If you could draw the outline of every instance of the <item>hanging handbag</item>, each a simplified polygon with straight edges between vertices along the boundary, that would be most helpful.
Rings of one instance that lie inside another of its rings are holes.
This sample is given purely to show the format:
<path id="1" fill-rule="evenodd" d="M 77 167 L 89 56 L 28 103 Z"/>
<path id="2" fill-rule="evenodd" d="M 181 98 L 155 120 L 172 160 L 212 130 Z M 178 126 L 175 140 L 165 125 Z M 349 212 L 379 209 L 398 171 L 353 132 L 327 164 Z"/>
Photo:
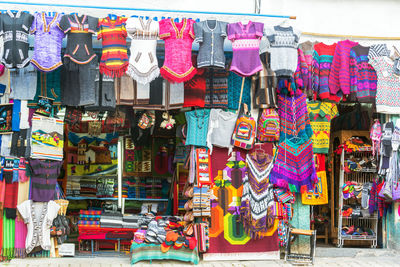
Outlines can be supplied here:
<path id="1" fill-rule="evenodd" d="M 317 172 L 318 181 L 315 185 L 314 189 L 313 190 L 302 193 L 302 204 L 307 205 L 321 205 L 328 204 L 328 193 L 327 182 L 326 171 L 321 171 Z"/>
<path id="2" fill-rule="evenodd" d="M 280 123 L 279 116 L 276 110 L 272 108 L 268 109 L 263 109 L 259 116 L 257 130 L 257 140 L 261 142 L 272 142 L 277 141 L 279 140 L 280 130 Z"/>

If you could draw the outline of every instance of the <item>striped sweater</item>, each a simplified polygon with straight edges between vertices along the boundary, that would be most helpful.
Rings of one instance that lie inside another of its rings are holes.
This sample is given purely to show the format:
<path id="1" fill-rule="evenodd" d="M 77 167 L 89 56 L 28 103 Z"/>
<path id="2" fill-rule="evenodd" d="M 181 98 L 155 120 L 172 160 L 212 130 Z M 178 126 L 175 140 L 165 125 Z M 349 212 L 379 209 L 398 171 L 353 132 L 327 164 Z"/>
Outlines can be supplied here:
<path id="1" fill-rule="evenodd" d="M 376 91 L 377 85 L 377 75 L 374 69 L 368 62 L 369 47 L 365 47 L 360 45 L 357 45 L 351 49 L 350 54 L 350 81 L 351 101 L 356 97 L 360 102 L 375 102 Z"/>
<path id="2" fill-rule="evenodd" d="M 309 76 L 308 67 L 303 51 L 300 49 L 298 49 L 298 59 L 297 68 L 294 74 L 294 79 L 296 84 L 296 88 L 302 90 L 308 87 L 308 78 Z"/>
<path id="3" fill-rule="evenodd" d="M 350 94 L 350 50 L 359 43 L 348 40 L 344 41 L 340 41 L 337 45 L 335 51 L 330 74 L 329 77 L 329 88 L 331 93 L 340 95 L 344 94 L 346 95 Z"/>
<path id="4" fill-rule="evenodd" d="M 331 100 L 336 102 L 340 102 L 340 97 L 330 93 L 329 84 L 329 76 L 330 74 L 332 61 L 336 46 L 336 43 L 331 45 L 327 45 L 321 42 L 314 46 L 313 62 L 312 71 L 313 69 L 312 75 L 314 95 L 315 100 L 318 97 L 323 100 Z"/>
<path id="5" fill-rule="evenodd" d="M 125 26 L 126 18 L 119 17 L 114 21 L 107 17 L 99 20 L 99 30 L 97 38 L 102 40 L 102 47 L 103 45 L 102 55 L 100 63 L 100 72 L 108 76 L 115 77 L 121 77 L 126 71 L 128 67 L 128 58 L 126 40 L 127 34 Z"/>

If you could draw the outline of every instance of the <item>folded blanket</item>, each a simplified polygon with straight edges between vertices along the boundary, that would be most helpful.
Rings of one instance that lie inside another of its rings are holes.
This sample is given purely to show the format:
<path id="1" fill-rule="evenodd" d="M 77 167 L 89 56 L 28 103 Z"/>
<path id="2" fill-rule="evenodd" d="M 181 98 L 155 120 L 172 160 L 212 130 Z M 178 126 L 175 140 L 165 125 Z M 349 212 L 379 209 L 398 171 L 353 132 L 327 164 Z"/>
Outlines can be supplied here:
<path id="1" fill-rule="evenodd" d="M 78 222 L 78 226 L 85 225 L 85 226 L 90 225 L 100 225 L 100 222 L 98 221 L 93 221 L 83 220 L 79 220 Z"/>
<path id="2" fill-rule="evenodd" d="M 82 210 L 81 209 L 80 214 L 85 215 L 101 215 L 101 211 L 99 210 Z"/>
<path id="3" fill-rule="evenodd" d="M 96 221 L 100 220 L 100 215 L 90 215 L 80 214 L 79 219 L 81 220 Z"/>

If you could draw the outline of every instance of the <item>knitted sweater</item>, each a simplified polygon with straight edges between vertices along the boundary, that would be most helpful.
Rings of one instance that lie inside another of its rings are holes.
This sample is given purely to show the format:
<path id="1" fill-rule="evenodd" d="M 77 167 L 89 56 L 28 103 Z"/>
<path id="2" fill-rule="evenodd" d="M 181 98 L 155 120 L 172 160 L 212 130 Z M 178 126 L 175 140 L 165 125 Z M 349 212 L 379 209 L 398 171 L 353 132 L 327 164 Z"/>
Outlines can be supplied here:
<path id="1" fill-rule="evenodd" d="M 350 94 L 350 50 L 359 43 L 348 40 L 344 41 L 340 41 L 337 45 L 335 51 L 330 74 L 329 77 L 329 89 L 332 94 L 338 94 L 338 93 L 347 95 Z"/>
<path id="2" fill-rule="evenodd" d="M 290 27 L 275 26 L 273 27 L 269 27 L 265 29 L 265 32 L 269 42 L 270 42 L 271 66 L 272 70 L 276 73 L 276 76 L 292 76 L 296 70 L 297 66 L 297 59 L 298 55 L 297 50 L 300 32 Z"/>
<path id="3" fill-rule="evenodd" d="M 299 47 L 302 51 L 304 55 L 305 61 L 307 65 L 308 69 L 308 73 L 307 82 L 304 83 L 304 88 L 307 94 L 310 98 L 313 94 L 312 89 L 312 64 L 313 60 L 314 46 L 318 42 L 313 42 L 307 41 L 305 42 L 300 44 Z"/>
<path id="4" fill-rule="evenodd" d="M 314 96 L 320 96 L 318 98 L 331 100 L 336 102 L 340 101 L 340 97 L 330 93 L 329 86 L 329 76 L 330 74 L 332 61 L 336 46 L 336 43 L 331 45 L 327 45 L 321 42 L 315 45 L 314 48 L 312 71 L 313 69 L 312 76 L 313 84 Z"/>
<path id="5" fill-rule="evenodd" d="M 369 47 L 365 47 L 360 45 L 357 45 L 351 49 L 350 54 L 350 80 L 352 99 L 355 95 L 360 102 L 374 102 L 375 100 L 377 84 L 377 76 L 375 71 L 373 67 L 368 63 L 368 59 Z"/>
<path id="6" fill-rule="evenodd" d="M 308 70 L 308 66 L 305 59 L 304 55 L 301 49 L 298 49 L 298 59 L 297 68 L 294 74 L 294 79 L 296 84 L 296 88 L 303 90 L 304 89 L 308 87 L 308 77 L 309 75 Z"/>

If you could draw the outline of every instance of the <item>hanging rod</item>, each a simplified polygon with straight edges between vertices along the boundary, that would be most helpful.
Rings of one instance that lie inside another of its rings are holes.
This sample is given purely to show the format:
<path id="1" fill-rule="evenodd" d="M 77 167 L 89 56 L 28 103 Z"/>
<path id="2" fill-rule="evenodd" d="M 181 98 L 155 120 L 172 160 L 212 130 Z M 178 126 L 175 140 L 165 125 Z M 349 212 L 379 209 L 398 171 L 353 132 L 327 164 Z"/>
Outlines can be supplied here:
<path id="1" fill-rule="evenodd" d="M 204 14 L 217 15 L 240 16 L 268 17 L 277 18 L 296 19 L 296 16 L 275 15 L 271 14 L 263 14 L 245 13 L 223 12 L 198 11 L 188 10 L 179 10 L 157 9 L 135 8 L 121 7 L 99 6 L 74 5 L 64 4 L 58 4 L 48 3 L 50 4 L 42 3 L 31 3 L 12 1 L 0 1 L 0 4 L 12 4 L 30 6 L 45 6 L 60 7 L 83 8 L 101 9 L 112 10 L 125 10 L 136 11 L 157 12 L 180 13 Z"/>
<path id="2" fill-rule="evenodd" d="M 302 35 L 312 36 L 323 37 L 345 38 L 356 39 L 364 39 L 383 40 L 400 40 L 400 37 L 385 37 L 371 36 L 353 35 L 349 35 L 331 34 L 320 33 L 308 32 L 302 32 Z"/>

